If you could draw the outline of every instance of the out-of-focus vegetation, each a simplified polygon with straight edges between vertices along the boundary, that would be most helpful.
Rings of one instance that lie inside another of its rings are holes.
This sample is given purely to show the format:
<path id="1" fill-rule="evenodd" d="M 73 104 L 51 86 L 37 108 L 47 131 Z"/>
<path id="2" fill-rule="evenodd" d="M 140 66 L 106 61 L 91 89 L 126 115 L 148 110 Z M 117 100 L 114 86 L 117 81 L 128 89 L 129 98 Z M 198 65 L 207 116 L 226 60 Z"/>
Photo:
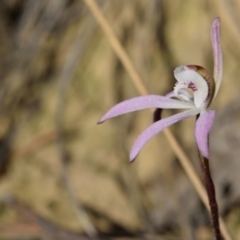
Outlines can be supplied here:
<path id="1" fill-rule="evenodd" d="M 0 176 L 0 239 L 79 239 L 76 234 L 85 232 L 84 222 L 86 213 L 99 234 L 104 235 L 132 237 L 140 236 L 152 239 L 212 239 L 208 214 L 188 179 L 179 164 L 163 134 L 159 135 L 146 146 L 134 163 L 130 165 L 128 161 L 129 150 L 134 140 L 141 131 L 151 124 L 152 116 L 146 111 L 129 114 L 110 121 L 100 126 L 96 125 L 97 120 L 115 103 L 138 95 L 127 73 L 111 48 L 108 40 L 82 0 L 69 0 L 1 0 L 0 5 Z M 218 111 L 214 128 L 211 134 L 211 166 L 216 186 L 220 210 L 228 227 L 236 239 L 240 238 L 240 173 L 240 124 L 240 93 L 240 2 L 236 0 L 229 1 L 175 0 L 100 0 L 99 4 L 151 93 L 163 95 L 172 89 L 175 83 L 172 73 L 175 67 L 185 64 L 195 64 L 204 66 L 212 75 L 213 61 L 210 39 L 210 27 L 213 19 L 218 15 L 221 19 L 221 37 L 224 65 L 224 78 L 220 92 L 212 107 Z M 188 119 L 171 128 L 199 171 L 193 132 L 195 119 Z M 76 213 L 77 203 L 81 205 L 79 219 Z"/>

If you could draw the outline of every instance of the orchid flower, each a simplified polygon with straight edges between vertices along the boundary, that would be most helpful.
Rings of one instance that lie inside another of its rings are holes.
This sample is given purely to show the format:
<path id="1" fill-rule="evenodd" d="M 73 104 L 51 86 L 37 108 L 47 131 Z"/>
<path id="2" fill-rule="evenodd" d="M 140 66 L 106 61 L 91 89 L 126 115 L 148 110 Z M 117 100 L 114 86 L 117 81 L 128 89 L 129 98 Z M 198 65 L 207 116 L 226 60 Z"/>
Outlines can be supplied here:
<path id="1" fill-rule="evenodd" d="M 212 23 L 211 32 L 211 40 L 213 49 L 214 65 L 214 79 L 210 78 L 206 70 L 202 67 L 195 65 L 186 65 L 178 67 L 174 70 L 174 76 L 177 81 L 173 91 L 165 96 L 153 95 L 147 95 L 134 98 L 122 102 L 114 106 L 98 121 L 99 124 L 111 118 L 127 113 L 148 108 L 167 109 L 188 109 L 169 117 L 157 121 L 140 134 L 133 146 L 130 153 L 130 162 L 134 161 L 145 144 L 153 137 L 169 126 L 179 121 L 196 115 L 198 116 L 195 129 L 195 138 L 200 152 L 205 158 L 209 159 L 208 138 L 215 116 L 215 111 L 211 110 L 208 110 L 209 105 L 216 96 L 220 86 L 222 77 L 222 57 L 219 32 L 220 30 L 220 19 L 216 18 Z M 189 94 L 185 89 L 192 89 L 193 95 Z"/>

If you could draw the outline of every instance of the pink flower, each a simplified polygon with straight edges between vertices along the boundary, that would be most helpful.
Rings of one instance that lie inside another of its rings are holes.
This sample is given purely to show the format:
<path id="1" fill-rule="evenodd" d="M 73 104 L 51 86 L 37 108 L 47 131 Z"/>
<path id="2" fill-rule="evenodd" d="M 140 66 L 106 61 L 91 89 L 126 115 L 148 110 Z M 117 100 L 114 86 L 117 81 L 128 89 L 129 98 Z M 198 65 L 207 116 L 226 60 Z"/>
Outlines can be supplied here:
<path id="1" fill-rule="evenodd" d="M 142 96 L 121 102 L 110 109 L 98 122 L 99 124 L 111 118 L 127 113 L 148 108 L 169 109 L 189 109 L 169 117 L 157 121 L 140 134 L 133 146 L 130 153 L 130 162 L 134 161 L 145 144 L 153 137 L 164 129 L 177 122 L 184 119 L 197 115 L 199 116 L 196 122 L 195 133 L 196 142 L 201 153 L 204 157 L 209 158 L 208 137 L 210 131 L 215 117 L 215 111 L 211 110 L 208 110 L 209 105 L 216 96 L 220 86 L 222 78 L 222 57 L 219 32 L 220 30 L 220 19 L 216 18 L 212 23 L 211 32 L 211 40 L 213 48 L 214 64 L 214 80 L 211 81 L 206 70 L 202 67 L 194 65 L 188 65 L 177 67 L 174 71 L 174 76 L 177 81 L 173 91 L 165 96 L 151 95 Z M 189 94 L 185 89 L 190 88 L 193 92 L 193 95 Z"/>

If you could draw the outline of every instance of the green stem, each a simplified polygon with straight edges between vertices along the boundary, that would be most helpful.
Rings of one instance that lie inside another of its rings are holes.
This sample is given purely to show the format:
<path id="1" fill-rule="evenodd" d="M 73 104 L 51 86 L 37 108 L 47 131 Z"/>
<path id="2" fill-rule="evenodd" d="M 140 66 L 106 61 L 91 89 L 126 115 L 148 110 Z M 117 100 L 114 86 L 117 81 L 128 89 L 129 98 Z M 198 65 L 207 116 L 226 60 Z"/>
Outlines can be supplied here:
<path id="1" fill-rule="evenodd" d="M 212 179 L 210 170 L 209 165 L 209 160 L 201 155 L 200 151 L 198 151 L 199 158 L 203 176 L 207 192 L 209 203 L 210 206 L 212 223 L 215 235 L 215 239 L 217 240 L 221 240 L 223 239 L 220 231 L 219 223 L 219 219 L 218 206 L 215 193 L 215 189 L 214 184 Z"/>

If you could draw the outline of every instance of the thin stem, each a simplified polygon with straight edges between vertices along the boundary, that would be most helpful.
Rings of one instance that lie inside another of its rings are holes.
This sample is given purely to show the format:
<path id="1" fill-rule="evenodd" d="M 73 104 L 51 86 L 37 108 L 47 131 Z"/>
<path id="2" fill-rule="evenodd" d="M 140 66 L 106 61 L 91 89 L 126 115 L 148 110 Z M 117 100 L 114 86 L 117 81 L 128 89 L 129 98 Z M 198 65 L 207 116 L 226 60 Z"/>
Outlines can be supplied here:
<path id="1" fill-rule="evenodd" d="M 198 151 L 200 162 L 201 167 L 204 180 L 207 192 L 209 203 L 211 216 L 212 222 L 213 227 L 216 239 L 217 240 L 221 240 L 223 239 L 221 233 L 219 225 L 219 219 L 218 206 L 215 193 L 215 189 L 213 181 L 211 175 L 209 164 L 209 160 L 201 155 L 202 154 Z"/>

